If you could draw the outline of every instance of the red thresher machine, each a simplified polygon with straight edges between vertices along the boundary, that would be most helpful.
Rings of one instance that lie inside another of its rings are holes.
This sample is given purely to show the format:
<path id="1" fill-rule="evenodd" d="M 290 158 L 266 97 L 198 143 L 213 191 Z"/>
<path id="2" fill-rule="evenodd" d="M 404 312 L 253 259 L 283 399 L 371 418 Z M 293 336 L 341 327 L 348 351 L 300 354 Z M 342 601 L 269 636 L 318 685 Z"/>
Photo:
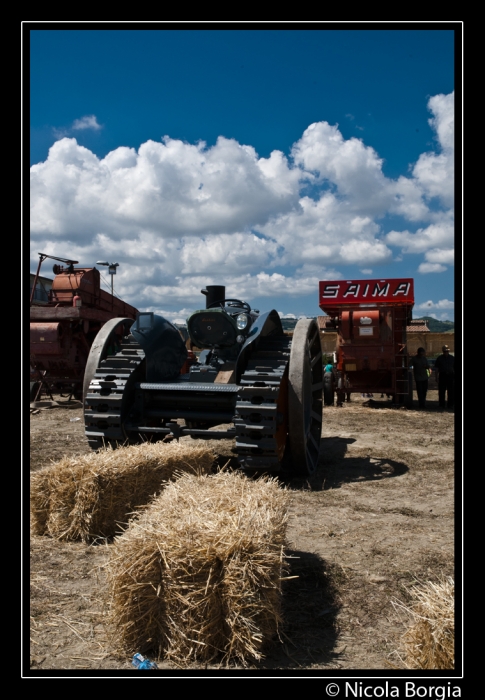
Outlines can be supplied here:
<path id="1" fill-rule="evenodd" d="M 414 300 L 414 279 L 376 279 L 378 280 L 319 281 L 319 306 L 330 318 L 325 329 L 337 331 L 337 403 L 341 404 L 345 396 L 355 392 L 366 394 L 385 394 L 398 404 L 412 405 L 413 384 L 407 348 L 406 328 L 411 323 Z"/>
<path id="2" fill-rule="evenodd" d="M 93 341 L 101 327 L 109 320 L 118 317 L 135 319 L 138 310 L 100 288 L 100 272 L 95 268 L 74 267 L 78 261 L 65 259 L 39 253 L 39 262 L 30 297 L 30 400 L 35 401 L 44 392 L 51 396 L 54 387 L 61 392 L 67 389 L 70 396 L 81 397 L 83 380 L 86 363 Z M 43 304 L 33 301 L 42 263 L 47 257 L 65 264 L 53 266 L 54 277 L 47 302 Z M 123 334 L 120 326 L 120 340 Z M 112 341 L 116 346 L 116 337 Z"/>

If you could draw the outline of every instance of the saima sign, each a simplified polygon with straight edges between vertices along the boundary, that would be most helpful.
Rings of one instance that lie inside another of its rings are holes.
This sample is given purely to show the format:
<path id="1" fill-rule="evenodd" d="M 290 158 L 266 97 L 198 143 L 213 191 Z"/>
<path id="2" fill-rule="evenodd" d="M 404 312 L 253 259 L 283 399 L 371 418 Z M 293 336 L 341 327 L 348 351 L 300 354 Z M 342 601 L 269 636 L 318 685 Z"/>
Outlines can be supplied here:
<path id="1" fill-rule="evenodd" d="M 412 278 L 399 279 L 353 280 L 319 281 L 319 304 L 322 309 L 327 306 L 342 305 L 374 306 L 388 303 L 393 305 L 398 304 L 414 304 L 414 282 Z"/>

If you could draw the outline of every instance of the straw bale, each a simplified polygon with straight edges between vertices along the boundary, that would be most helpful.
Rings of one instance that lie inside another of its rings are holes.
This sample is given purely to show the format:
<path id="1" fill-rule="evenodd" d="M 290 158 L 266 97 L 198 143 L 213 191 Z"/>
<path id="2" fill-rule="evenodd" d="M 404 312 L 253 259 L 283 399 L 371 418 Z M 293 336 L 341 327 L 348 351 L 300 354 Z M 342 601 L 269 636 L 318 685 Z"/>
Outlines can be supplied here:
<path id="1" fill-rule="evenodd" d="M 403 653 L 402 660 L 406 668 L 419 669 L 454 669 L 454 582 L 452 578 L 447 578 L 437 583 L 430 582 L 413 586 L 410 592 L 415 601 L 410 608 L 398 603 L 398 606 L 406 610 L 412 616 L 412 622 L 401 639 Z"/>
<path id="2" fill-rule="evenodd" d="M 96 453 L 64 458 L 44 469 L 31 475 L 31 492 L 30 497 L 33 533 L 39 535 L 49 535 L 57 539 L 90 541 L 100 537 L 112 537 L 122 530 L 133 510 L 146 505 L 152 497 L 160 492 L 168 481 L 177 478 L 182 473 L 210 473 L 215 457 L 213 452 L 204 446 L 194 446 L 178 443 L 145 443 L 137 446 L 121 447 L 115 450 L 110 447 Z"/>
<path id="3" fill-rule="evenodd" d="M 34 472 L 30 478 L 30 499 L 31 529 L 33 534 L 38 535 L 44 535 L 47 531 L 47 521 L 49 517 L 50 503 L 50 488 L 49 481 L 45 474 L 46 470 L 43 472 Z"/>
<path id="4" fill-rule="evenodd" d="M 237 658 L 244 663 L 249 659 L 259 659 L 281 625 L 281 579 L 286 569 L 284 554 L 289 494 L 274 479 L 264 478 L 254 481 L 241 474 L 222 471 L 214 475 L 184 475 L 176 482 L 169 485 L 111 546 L 111 555 L 107 566 L 110 598 L 109 616 L 113 646 L 120 652 L 150 652 L 182 664 L 220 660 L 223 664 Z"/>

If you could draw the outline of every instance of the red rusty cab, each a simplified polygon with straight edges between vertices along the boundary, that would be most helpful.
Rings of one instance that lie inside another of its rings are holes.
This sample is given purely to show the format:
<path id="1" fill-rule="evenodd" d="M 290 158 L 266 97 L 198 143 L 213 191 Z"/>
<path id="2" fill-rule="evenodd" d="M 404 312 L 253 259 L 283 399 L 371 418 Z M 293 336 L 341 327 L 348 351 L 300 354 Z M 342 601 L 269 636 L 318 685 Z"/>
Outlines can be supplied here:
<path id="1" fill-rule="evenodd" d="M 39 253 L 39 262 L 30 297 L 30 333 L 31 401 L 39 397 L 43 390 L 49 392 L 54 388 L 68 391 L 76 396 L 81 396 L 85 366 L 94 338 L 105 323 L 114 318 L 136 319 L 137 309 L 100 288 L 100 272 L 95 268 L 76 267 L 77 261 Z M 42 262 L 47 258 L 62 262 L 53 266 L 54 278 L 45 303 L 33 301 Z"/>
<path id="2" fill-rule="evenodd" d="M 337 367 L 339 382 L 337 393 L 338 404 L 342 402 L 344 395 L 359 392 L 366 394 L 387 394 L 397 403 L 412 405 L 412 379 L 407 348 L 406 328 L 411 323 L 414 300 L 414 281 L 410 278 L 391 279 L 319 281 L 319 306 L 329 318 L 325 330 L 337 332 Z"/>

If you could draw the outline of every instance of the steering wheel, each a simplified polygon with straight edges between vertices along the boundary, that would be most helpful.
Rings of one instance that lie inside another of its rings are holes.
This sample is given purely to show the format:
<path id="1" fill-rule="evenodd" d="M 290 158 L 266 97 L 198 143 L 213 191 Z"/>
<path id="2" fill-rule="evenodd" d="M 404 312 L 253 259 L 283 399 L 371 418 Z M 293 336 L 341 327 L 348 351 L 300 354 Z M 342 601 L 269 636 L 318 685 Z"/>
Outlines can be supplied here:
<path id="1" fill-rule="evenodd" d="M 228 298 L 211 303 L 207 308 L 212 308 L 219 305 L 222 309 L 225 306 L 236 306 L 240 307 L 245 311 L 249 313 L 251 309 L 250 305 L 246 302 L 236 299 Z"/>

